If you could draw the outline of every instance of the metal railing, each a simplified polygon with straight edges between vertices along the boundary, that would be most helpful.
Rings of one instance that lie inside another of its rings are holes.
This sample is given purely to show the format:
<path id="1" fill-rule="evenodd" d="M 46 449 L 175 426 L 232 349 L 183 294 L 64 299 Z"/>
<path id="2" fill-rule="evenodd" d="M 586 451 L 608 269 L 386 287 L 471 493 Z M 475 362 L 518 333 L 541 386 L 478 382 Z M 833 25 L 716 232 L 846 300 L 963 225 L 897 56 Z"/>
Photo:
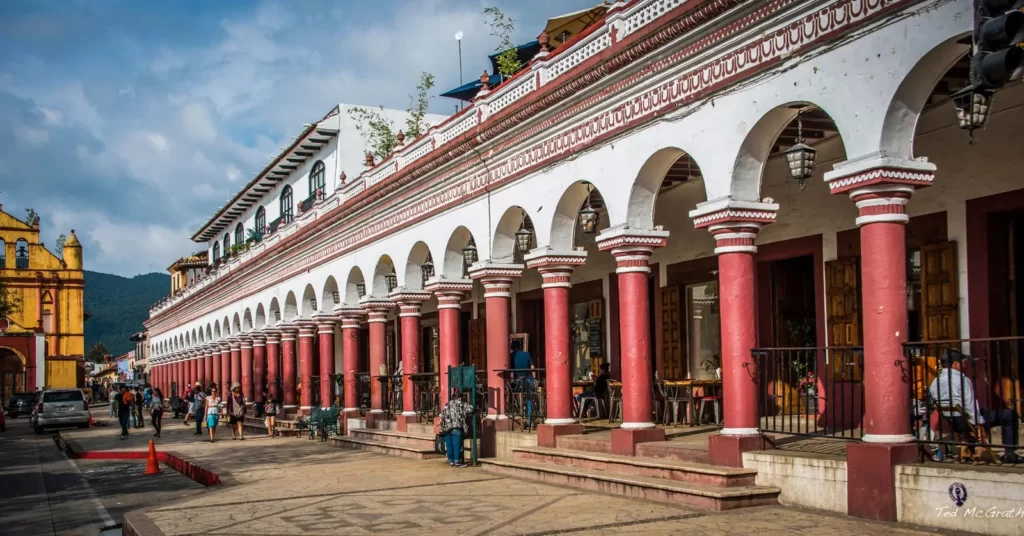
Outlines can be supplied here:
<path id="1" fill-rule="evenodd" d="M 863 347 L 795 347 L 791 348 L 764 348 L 751 350 L 755 366 L 746 371 L 757 379 L 761 430 L 772 433 L 856 440 L 863 436 Z"/>
<path id="2" fill-rule="evenodd" d="M 6 268 L 6 258 L 4 255 L 0 255 L 0 269 L 2 269 Z"/>
<path id="3" fill-rule="evenodd" d="M 968 339 L 906 343 L 904 347 L 911 386 L 912 431 L 921 447 L 922 455 L 936 461 L 959 462 L 996 461 L 1004 455 L 1013 453 L 1019 444 L 1018 432 L 1023 404 L 1021 358 L 1024 353 L 1024 337 L 1002 337 L 998 338 Z M 999 438 L 990 433 L 993 427 L 1000 427 Z"/>
<path id="4" fill-rule="evenodd" d="M 318 198 L 317 192 L 315 193 L 300 202 L 299 207 L 300 213 L 304 213 L 311 209 L 315 204 Z"/>
<path id="5" fill-rule="evenodd" d="M 283 217 L 278 217 L 270 222 L 268 226 L 268 234 L 272 234 L 275 233 L 283 222 Z"/>
<path id="6" fill-rule="evenodd" d="M 405 375 L 412 384 L 413 398 L 413 409 L 423 420 L 431 419 L 440 413 L 440 404 L 439 375 L 436 373 L 418 373 Z"/>
<path id="7" fill-rule="evenodd" d="M 543 421 L 546 416 L 545 383 L 545 369 L 504 369 L 497 371 L 501 374 L 504 384 L 504 407 L 499 410 L 511 419 L 513 431 L 518 423 L 520 430 L 530 430 Z"/>
<path id="8" fill-rule="evenodd" d="M 370 375 L 367 373 L 356 373 L 357 398 L 359 407 L 362 411 L 370 411 L 371 403 Z"/>
<path id="9" fill-rule="evenodd" d="M 15 269 L 29 269 L 29 259 L 27 255 L 16 255 L 16 264 Z"/>

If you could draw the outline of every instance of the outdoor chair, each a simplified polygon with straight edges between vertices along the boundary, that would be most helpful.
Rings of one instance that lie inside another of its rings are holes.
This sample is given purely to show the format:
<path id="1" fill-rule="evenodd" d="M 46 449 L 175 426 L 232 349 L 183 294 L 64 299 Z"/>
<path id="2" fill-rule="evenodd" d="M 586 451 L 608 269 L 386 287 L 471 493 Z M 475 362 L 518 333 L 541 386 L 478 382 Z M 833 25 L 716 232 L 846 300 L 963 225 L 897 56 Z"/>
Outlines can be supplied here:
<path id="1" fill-rule="evenodd" d="M 622 385 L 618 384 L 614 385 L 610 383 L 609 386 L 609 408 L 608 416 L 609 422 L 620 421 L 622 420 Z"/>
<path id="2" fill-rule="evenodd" d="M 696 421 L 699 425 L 703 421 L 706 411 L 710 404 L 714 417 L 713 424 L 721 424 L 721 412 L 722 398 L 721 394 L 706 394 L 698 398 L 699 402 L 698 411 Z"/>
<path id="3" fill-rule="evenodd" d="M 688 389 L 682 389 L 676 385 L 671 387 L 663 387 L 664 402 L 665 410 L 663 420 L 664 425 L 675 424 L 689 424 L 692 411 L 692 400 Z M 682 410 L 682 420 L 680 423 L 680 410 Z"/>
<path id="4" fill-rule="evenodd" d="M 595 412 L 596 418 L 600 419 L 602 415 L 602 410 L 606 403 L 603 399 L 592 393 L 581 397 L 579 407 L 577 419 L 582 420 L 587 414 L 588 405 L 592 405 Z"/>
<path id="5" fill-rule="evenodd" d="M 941 430 L 949 430 L 954 441 L 961 443 L 958 456 L 961 461 L 970 461 L 976 466 L 981 460 L 982 456 L 987 455 L 990 460 L 999 463 L 999 459 L 992 450 L 985 430 L 970 421 L 959 404 L 951 406 L 939 406 L 931 413 L 929 421 L 929 428 L 941 439 Z M 966 433 L 957 432 L 956 424 L 965 429 Z M 979 447 L 982 451 L 981 455 L 977 455 L 976 451 Z M 958 414 L 958 416 L 945 416 L 946 413 Z M 944 447 L 939 445 L 940 458 Z M 946 422 L 946 427 L 941 426 L 941 422 Z"/>

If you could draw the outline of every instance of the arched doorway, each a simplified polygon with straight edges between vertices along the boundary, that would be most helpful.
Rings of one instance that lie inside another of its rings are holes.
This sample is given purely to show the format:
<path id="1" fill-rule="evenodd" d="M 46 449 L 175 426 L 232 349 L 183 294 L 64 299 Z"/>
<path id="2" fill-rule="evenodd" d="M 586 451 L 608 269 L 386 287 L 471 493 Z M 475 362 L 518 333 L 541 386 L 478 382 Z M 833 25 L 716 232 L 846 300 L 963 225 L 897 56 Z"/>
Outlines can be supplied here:
<path id="1" fill-rule="evenodd" d="M 26 391 L 26 376 L 25 363 L 22 357 L 14 351 L 7 348 L 0 348 L 0 400 L 7 401 L 14 393 Z"/>

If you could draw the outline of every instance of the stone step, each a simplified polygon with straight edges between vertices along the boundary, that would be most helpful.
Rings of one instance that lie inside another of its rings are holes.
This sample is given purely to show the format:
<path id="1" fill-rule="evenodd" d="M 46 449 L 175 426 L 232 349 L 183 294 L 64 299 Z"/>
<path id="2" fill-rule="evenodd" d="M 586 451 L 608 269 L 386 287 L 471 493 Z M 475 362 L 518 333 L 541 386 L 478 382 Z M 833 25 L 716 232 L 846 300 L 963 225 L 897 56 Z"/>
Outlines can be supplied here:
<path id="1" fill-rule="evenodd" d="M 426 422 L 424 423 L 409 423 L 407 426 L 407 430 L 409 434 L 427 437 L 434 437 L 434 427 L 432 422 Z"/>
<path id="2" fill-rule="evenodd" d="M 243 423 L 243 428 L 246 433 L 251 433 L 263 436 L 267 435 L 267 429 L 263 422 L 253 423 L 247 421 Z M 306 434 L 301 434 L 297 429 L 289 428 L 282 428 L 281 426 L 277 426 L 277 435 L 284 437 L 298 437 Z"/>
<path id="3" fill-rule="evenodd" d="M 598 453 L 611 454 L 611 443 L 610 438 L 590 436 L 587 434 L 570 435 L 558 436 L 556 440 L 556 444 L 559 449 L 563 449 Z"/>
<path id="4" fill-rule="evenodd" d="M 279 418 L 274 422 L 278 430 L 289 429 L 298 429 L 297 421 L 293 420 L 283 420 Z M 257 425 L 264 426 L 264 419 L 246 416 L 244 423 L 246 425 Z"/>
<path id="5" fill-rule="evenodd" d="M 358 438 L 351 436 L 331 437 L 330 440 L 337 447 L 366 451 L 394 456 L 416 459 L 430 459 L 443 457 L 443 454 L 439 454 L 434 451 L 433 445 L 429 448 L 422 448 L 396 444 L 392 444 Z"/>
<path id="6" fill-rule="evenodd" d="M 553 484 L 639 499 L 658 501 L 717 511 L 746 507 L 777 504 L 778 488 L 755 486 L 734 486 L 728 487 L 712 486 L 637 475 L 625 475 L 592 469 L 586 469 L 520 460 L 502 460 L 490 458 L 478 460 L 484 469 L 490 472 Z"/>
<path id="7" fill-rule="evenodd" d="M 594 469 L 616 474 L 643 476 L 704 485 L 724 487 L 745 486 L 753 486 L 757 471 L 752 469 L 724 467 L 697 463 L 598 453 L 534 447 L 512 449 L 514 459 L 585 469 Z"/>
<path id="8" fill-rule="evenodd" d="M 637 456 L 641 457 L 662 459 L 705 464 L 709 463 L 709 457 L 707 448 L 692 447 L 682 445 L 669 441 L 664 442 L 655 442 L 641 443 L 637 445 L 636 450 Z"/>
<path id="9" fill-rule="evenodd" d="M 433 435 L 428 436 L 410 433 L 405 433 L 389 430 L 380 430 L 361 428 L 353 428 L 349 430 L 349 435 L 356 438 L 383 443 L 433 449 L 435 442 Z M 470 448 L 472 440 L 467 437 L 463 442 L 466 449 Z"/>

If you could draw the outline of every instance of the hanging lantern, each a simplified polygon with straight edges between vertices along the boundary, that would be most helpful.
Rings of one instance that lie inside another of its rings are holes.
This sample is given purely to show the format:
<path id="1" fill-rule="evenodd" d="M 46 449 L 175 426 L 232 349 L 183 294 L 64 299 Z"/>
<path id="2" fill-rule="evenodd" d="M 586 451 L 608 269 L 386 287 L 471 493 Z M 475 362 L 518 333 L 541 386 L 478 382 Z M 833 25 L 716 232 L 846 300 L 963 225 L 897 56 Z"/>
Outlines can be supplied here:
<path id="1" fill-rule="evenodd" d="M 281 314 L 279 310 L 278 311 L 274 311 L 275 322 L 276 321 L 280 321 L 281 319 Z"/>
<path id="2" fill-rule="evenodd" d="M 311 298 L 310 301 L 310 305 L 312 310 L 316 311 L 317 309 L 317 301 L 315 298 Z"/>
<path id="3" fill-rule="evenodd" d="M 397 277 L 396 273 L 392 270 L 393 271 L 385 276 L 386 282 L 387 287 L 389 292 L 393 291 L 397 286 Z"/>
<path id="4" fill-rule="evenodd" d="M 477 250 L 474 239 L 471 237 L 469 242 L 467 246 L 462 249 L 464 264 L 468 266 L 473 264 L 473 263 L 477 262 L 478 258 Z"/>
<path id="5" fill-rule="evenodd" d="M 799 182 L 801 191 L 806 188 L 806 182 L 813 174 L 815 163 L 816 153 L 816 149 L 805 144 L 802 134 L 802 110 L 800 110 L 797 117 L 798 123 L 798 134 L 794 145 L 785 151 L 785 153 L 789 166 L 791 177 Z"/>
<path id="6" fill-rule="evenodd" d="M 964 88 L 953 94 L 950 98 L 956 112 L 959 126 L 962 129 L 972 133 L 976 129 L 983 127 L 987 121 L 992 103 L 994 92 L 990 90 L 979 89 L 972 85 Z"/>
<path id="7" fill-rule="evenodd" d="M 599 213 L 591 206 L 592 186 L 588 184 L 588 193 L 583 206 L 579 212 L 579 221 L 585 234 L 594 234 L 597 229 L 599 221 Z"/>
<path id="8" fill-rule="evenodd" d="M 357 293 L 360 298 L 364 297 L 366 293 L 366 287 L 364 282 L 360 282 L 355 285 L 357 286 L 356 287 Z"/>
<path id="9" fill-rule="evenodd" d="M 332 294 L 333 300 L 335 304 L 341 303 L 340 302 L 340 295 L 339 291 L 335 290 Z"/>
<path id="10" fill-rule="evenodd" d="M 434 265 L 432 261 L 432 257 L 429 252 L 427 258 L 421 266 L 422 282 L 426 285 L 427 280 L 434 275 Z"/>
<path id="11" fill-rule="evenodd" d="M 526 228 L 526 215 L 524 211 L 522 221 L 519 229 L 515 234 L 515 242 L 518 249 L 521 253 L 525 253 L 530 250 L 533 240 L 533 235 L 531 231 Z"/>

